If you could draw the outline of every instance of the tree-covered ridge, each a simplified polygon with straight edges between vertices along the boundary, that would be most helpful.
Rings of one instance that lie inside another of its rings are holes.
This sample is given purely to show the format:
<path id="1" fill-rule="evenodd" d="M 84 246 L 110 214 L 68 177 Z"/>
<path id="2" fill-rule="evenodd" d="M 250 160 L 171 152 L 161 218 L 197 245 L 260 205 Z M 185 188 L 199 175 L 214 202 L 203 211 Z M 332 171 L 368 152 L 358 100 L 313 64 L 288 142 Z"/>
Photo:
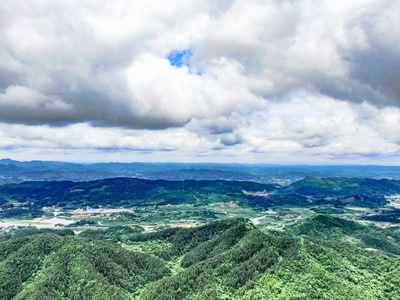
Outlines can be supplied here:
<path id="1" fill-rule="evenodd" d="M 305 221 L 287 232 L 262 232 L 245 219 L 219 221 L 193 228 L 174 228 L 151 233 L 142 233 L 138 228 L 118 227 L 102 231 L 88 230 L 77 236 L 60 236 L 49 233 L 38 233 L 22 237 L 16 235 L 0 243 L 0 299 L 202 299 L 396 299 L 400 299 L 400 259 L 373 253 L 337 238 L 343 233 L 356 235 L 363 231 L 361 225 L 331 217 L 319 216 Z M 330 236 L 337 230 L 337 235 Z"/>
<path id="2" fill-rule="evenodd" d="M 318 178 L 309 176 L 301 180 L 295 182 L 291 184 L 284 189 L 286 193 L 295 193 L 303 195 L 318 196 L 345 197 L 355 195 L 363 195 L 367 197 L 380 196 L 386 194 L 400 193 L 400 181 L 396 180 L 383 179 L 379 180 L 366 178 L 345 178 L 341 177 L 325 178 Z"/>
<path id="3" fill-rule="evenodd" d="M 148 251 L 167 262 L 178 262 L 180 267 L 179 271 L 150 284 L 144 289 L 140 299 L 399 299 L 400 285 L 400 277 L 396 272 L 400 272 L 400 259 L 383 256 L 360 248 L 340 239 L 342 231 L 353 238 L 361 233 L 367 233 L 370 228 L 353 222 L 327 216 L 318 216 L 306 221 L 300 226 L 291 228 L 287 233 L 272 232 L 263 233 L 246 220 L 228 220 L 211 223 L 200 227 L 188 229 L 171 229 L 152 233 L 134 234 L 127 237 L 126 243 L 135 247 L 141 246 L 143 250 Z M 330 238 L 334 231 L 340 232 Z M 318 230 L 323 233 L 317 235 Z"/>
<path id="4" fill-rule="evenodd" d="M 217 202 L 239 201 L 244 206 L 264 209 L 276 205 L 287 205 L 306 206 L 314 204 L 356 205 L 370 207 L 380 207 L 386 203 L 384 196 L 393 194 L 400 193 L 400 181 L 384 179 L 380 180 L 356 178 L 322 178 L 308 177 L 280 189 L 275 185 L 240 181 L 206 180 L 198 181 L 190 180 L 180 181 L 146 180 L 131 178 L 115 178 L 85 182 L 58 181 L 44 182 L 25 182 L 18 184 L 9 184 L 0 186 L 0 203 L 15 201 L 31 205 L 30 210 L 39 207 L 47 206 L 74 207 L 108 205 L 129 207 L 134 206 L 192 204 L 207 204 Z M 262 196 L 253 196 L 257 192 L 263 192 Z M 13 210 L 13 214 L 19 213 Z"/>
<path id="5" fill-rule="evenodd" d="M 379 228 L 373 225 L 365 226 L 352 221 L 339 218 L 327 215 L 317 215 L 315 216 L 298 222 L 287 228 L 287 232 L 295 236 L 306 235 L 324 241 L 348 243 L 354 244 L 362 248 L 370 249 L 373 251 L 381 251 L 388 255 L 393 255 L 400 256 L 400 233 Z"/>
<path id="6" fill-rule="evenodd" d="M 240 298 L 246 290 L 251 289 L 255 282 L 260 279 L 263 274 L 276 268 L 280 262 L 293 258 L 298 250 L 296 241 L 290 238 L 281 238 L 266 234 L 243 223 L 231 227 L 219 236 L 197 245 L 185 254 L 181 261 L 182 271 L 169 278 L 164 278 L 150 285 L 143 293 L 143 299 L 224 299 L 231 299 Z"/>
<path id="7" fill-rule="evenodd" d="M 147 254 L 134 252 L 123 249 L 119 246 L 109 243 L 74 237 L 63 237 L 52 234 L 40 234 L 14 239 L 0 243 L 0 299 L 129 299 L 128 295 L 134 294 L 139 288 L 151 281 L 157 280 L 170 273 L 161 260 Z"/>
<path id="8" fill-rule="evenodd" d="M 33 235 L 48 233 L 57 234 L 55 235 L 64 236 L 71 236 L 75 235 L 74 231 L 70 229 L 59 229 L 55 230 L 46 228 L 39 229 L 36 227 L 31 226 L 33 227 L 12 228 L 7 232 L 1 232 L 0 230 L 0 242 L 3 241 L 25 237 Z"/>
<path id="9" fill-rule="evenodd" d="M 113 178 L 111 179 L 99 180 L 87 182 L 54 181 L 52 182 L 25 182 L 18 184 L 11 184 L 0 186 L 0 195 L 5 198 L 21 202 L 29 201 L 42 206 L 50 206 L 54 205 L 63 206 L 72 205 L 79 206 L 86 205 L 95 206 L 108 204 L 122 206 L 145 205 L 159 205 L 189 203 L 209 203 L 215 201 L 220 201 L 224 197 L 230 201 L 234 201 L 237 199 L 246 199 L 246 195 L 243 194 L 243 190 L 258 191 L 273 191 L 275 186 L 268 184 L 263 184 L 252 182 L 206 181 L 192 181 L 194 180 L 182 181 L 146 180 L 131 178 Z"/>
<path id="10" fill-rule="evenodd" d="M 400 299 L 400 277 L 398 273 L 400 269 L 400 259 L 393 259 L 375 255 L 349 244 L 337 244 L 327 243 L 304 236 L 300 241 L 301 246 L 295 259 L 289 261 L 272 272 L 266 273 L 260 280 L 256 282 L 254 288 L 245 292 L 245 296 L 237 299 L 327 299 L 340 299 L 344 300 L 351 299 Z"/>

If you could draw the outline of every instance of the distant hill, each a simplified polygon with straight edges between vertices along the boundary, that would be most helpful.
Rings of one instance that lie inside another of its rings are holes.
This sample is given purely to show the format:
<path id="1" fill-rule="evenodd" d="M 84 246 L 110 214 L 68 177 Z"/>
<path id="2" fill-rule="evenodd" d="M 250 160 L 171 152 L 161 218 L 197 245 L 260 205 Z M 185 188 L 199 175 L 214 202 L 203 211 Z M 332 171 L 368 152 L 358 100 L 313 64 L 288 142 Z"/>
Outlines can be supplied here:
<path id="1" fill-rule="evenodd" d="M 309 177 L 282 188 L 273 184 L 266 184 L 248 181 L 202 180 L 198 181 L 192 180 L 173 181 L 159 180 L 149 180 L 119 177 L 99 180 L 78 182 L 68 181 L 28 181 L 17 184 L 0 185 L 0 203 L 10 200 L 21 202 L 30 202 L 39 207 L 46 206 L 76 207 L 105 205 L 129 207 L 134 206 L 177 204 L 207 204 L 217 202 L 239 201 L 242 206 L 255 207 L 262 209 L 278 205 L 287 205 L 306 206 L 324 204 L 331 204 L 343 206 L 347 204 L 375 208 L 386 204 L 385 195 L 400 193 L 400 181 L 384 179 L 379 180 L 359 178 L 321 178 Z M 266 192 L 265 196 L 252 196 L 253 192 Z"/>
<path id="2" fill-rule="evenodd" d="M 103 163 L 79 164 L 50 161 L 35 161 L 21 162 L 9 159 L 0 159 L 0 184 L 11 183 L 17 183 L 25 181 L 50 181 L 54 180 L 87 181 L 117 177 L 121 176 L 155 180 L 217 180 L 240 181 L 252 181 L 264 183 L 273 182 L 285 183 L 302 179 L 308 176 L 321 177 L 366 177 L 376 179 L 386 178 L 393 179 L 400 179 L 400 167 L 386 166 L 330 166 L 284 165 L 246 164 L 222 164 L 200 163 Z"/>
<path id="3" fill-rule="evenodd" d="M 341 177 L 327 178 L 318 178 L 310 176 L 293 183 L 283 189 L 284 192 L 292 194 L 296 194 L 304 196 L 311 196 L 315 198 L 320 198 L 324 199 L 329 198 L 337 198 L 342 204 L 351 204 L 361 206 L 384 205 L 386 201 L 383 197 L 385 195 L 400 193 L 400 181 L 384 179 L 379 180 L 366 178 L 345 178 Z"/>
<path id="4" fill-rule="evenodd" d="M 181 181 L 147 180 L 128 178 L 114 178 L 85 182 L 57 181 L 48 182 L 44 181 L 34 182 L 25 182 L 18 184 L 9 184 L 0 186 L 0 198 L 22 202 L 32 202 L 40 207 L 45 206 L 94 206 L 102 205 L 121 206 L 153 205 L 180 204 L 186 203 L 191 204 L 203 204 L 215 202 L 241 201 L 246 205 L 253 205 L 252 201 L 255 197 L 244 195 L 243 190 L 256 192 L 265 190 L 271 192 L 277 188 L 273 185 L 250 182 L 216 181 L 195 181 L 191 180 Z"/>

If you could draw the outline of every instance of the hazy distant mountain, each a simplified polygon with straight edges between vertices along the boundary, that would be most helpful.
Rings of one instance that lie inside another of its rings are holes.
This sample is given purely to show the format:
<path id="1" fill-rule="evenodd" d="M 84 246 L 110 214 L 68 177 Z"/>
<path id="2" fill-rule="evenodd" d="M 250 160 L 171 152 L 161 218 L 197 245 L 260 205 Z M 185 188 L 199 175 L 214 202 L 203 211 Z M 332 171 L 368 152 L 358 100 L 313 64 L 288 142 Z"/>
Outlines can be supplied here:
<path id="1" fill-rule="evenodd" d="M 109 163 L 79 164 L 49 161 L 39 161 L 21 162 L 3 158 L 0 162 L 0 184 L 9 183 L 17 183 L 25 181 L 45 181 L 58 180 L 85 181 L 125 176 L 146 179 L 183 180 L 217 180 L 270 182 L 291 182 L 302 179 L 308 176 L 321 177 L 358 177 L 378 179 L 384 178 L 395 179 L 400 179 L 400 167 L 374 166 L 315 166 L 297 165 L 289 166 L 254 164 L 195 164 L 173 163 Z"/>

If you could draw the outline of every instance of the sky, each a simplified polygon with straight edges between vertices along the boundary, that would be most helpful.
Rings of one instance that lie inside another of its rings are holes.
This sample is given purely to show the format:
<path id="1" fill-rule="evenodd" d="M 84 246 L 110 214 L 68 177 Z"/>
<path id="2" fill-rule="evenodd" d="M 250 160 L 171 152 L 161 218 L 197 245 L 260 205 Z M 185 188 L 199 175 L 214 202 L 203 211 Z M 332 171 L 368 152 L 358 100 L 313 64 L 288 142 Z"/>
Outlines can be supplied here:
<path id="1" fill-rule="evenodd" d="M 250 163 L 359 164 L 400 165 L 400 0 L 394 0 L 291 0 L 173 0 L 120 0 L 18 1 L 0 0 L 0 157 L 21 160 L 53 160 L 79 162 L 107 162 L 114 161 Z"/>

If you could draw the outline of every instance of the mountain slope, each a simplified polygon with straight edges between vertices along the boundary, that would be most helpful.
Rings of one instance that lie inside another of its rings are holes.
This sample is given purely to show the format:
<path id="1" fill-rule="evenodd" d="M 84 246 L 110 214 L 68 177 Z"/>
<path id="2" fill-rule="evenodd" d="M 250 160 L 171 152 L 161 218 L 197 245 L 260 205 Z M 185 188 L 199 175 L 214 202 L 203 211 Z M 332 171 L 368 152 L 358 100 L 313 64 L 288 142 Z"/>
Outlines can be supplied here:
<path id="1" fill-rule="evenodd" d="M 111 244 L 74 237 L 62 237 L 52 234 L 41 234 L 15 239 L 0 243 L 0 299 L 129 299 L 128 294 L 135 292 L 141 286 L 169 274 L 169 270 L 165 268 L 160 260 L 147 254 L 131 252 L 115 245 Z"/>
<path id="2" fill-rule="evenodd" d="M 283 191 L 290 193 L 296 193 L 304 195 L 338 196 L 336 197 L 344 196 L 348 196 L 356 194 L 361 195 L 372 196 L 386 194 L 396 193 L 400 192 L 400 181 L 384 179 L 379 180 L 366 178 L 347 178 L 341 177 L 319 178 L 309 176 L 301 180 L 295 182 L 286 187 Z"/>
<path id="3" fill-rule="evenodd" d="M 108 179 L 85 182 L 58 181 L 46 182 L 25 182 L 18 184 L 9 184 L 0 186 L 0 196 L 20 202 L 30 201 L 40 206 L 50 206 L 54 205 L 63 206 L 71 205 L 82 206 L 90 205 L 91 206 L 106 205 L 108 204 L 120 206 L 167 204 L 198 203 L 207 203 L 223 201 L 233 201 L 240 200 L 248 202 L 249 196 L 245 195 L 242 190 L 257 191 L 271 191 L 275 190 L 275 186 L 270 184 L 262 184 L 253 182 L 209 181 L 195 181 L 191 180 L 181 181 L 147 180 L 131 178 L 112 178 Z"/>
<path id="4" fill-rule="evenodd" d="M 295 182 L 284 188 L 283 191 L 290 194 L 296 194 L 304 196 L 310 196 L 323 199 L 330 198 L 335 198 L 337 199 L 336 203 L 345 205 L 349 203 L 353 205 L 373 207 L 377 207 L 385 204 L 384 194 L 385 195 L 400 193 L 400 181 L 384 179 L 378 180 L 366 178 L 345 178 L 341 177 L 327 178 L 318 178 L 309 176 L 304 179 Z"/>
<path id="5" fill-rule="evenodd" d="M 304 236 L 297 238 L 264 233 L 240 221 L 219 235 L 211 236 L 202 243 L 186 249 L 181 260 L 182 270 L 172 277 L 166 277 L 149 285 L 142 295 L 143 299 L 399 299 L 400 285 L 400 278 L 397 273 L 400 269 L 400 259 L 381 257 L 346 243 L 328 242 Z M 183 230 L 167 237 L 167 241 L 174 241 L 174 235 L 188 234 L 192 230 Z M 155 240 L 160 240 L 153 234 Z"/>
<path id="6" fill-rule="evenodd" d="M 306 235 L 319 240 L 334 242 L 342 242 L 351 243 L 363 248 L 378 250 L 388 255 L 400 255 L 400 234 L 392 233 L 387 230 L 379 228 L 373 225 L 367 226 L 359 224 L 355 222 L 334 217 L 327 215 L 318 215 L 298 222 L 293 225 L 287 227 L 287 232 L 295 236 Z"/>
<path id="7" fill-rule="evenodd" d="M 119 230 L 107 232 L 109 243 L 95 239 L 105 239 L 103 234 L 88 234 L 92 239 L 75 236 L 59 236 L 52 234 L 39 234 L 0 242 L 0 299 L 6 299 L 174 299 L 358 299 L 400 299 L 400 259 L 393 257 L 387 257 L 366 251 L 354 245 L 333 239 L 324 240 L 319 237 L 294 236 L 289 233 L 263 232 L 255 228 L 253 224 L 245 220 L 224 220 L 193 228 L 177 228 L 151 233 L 139 233 L 135 230 Z M 343 231 L 359 229 L 357 224 L 343 223 L 339 220 L 314 218 L 309 220 L 306 228 L 316 228 L 324 223 L 327 232 L 333 228 L 343 228 Z M 125 249 L 109 241 L 125 241 Z"/>

